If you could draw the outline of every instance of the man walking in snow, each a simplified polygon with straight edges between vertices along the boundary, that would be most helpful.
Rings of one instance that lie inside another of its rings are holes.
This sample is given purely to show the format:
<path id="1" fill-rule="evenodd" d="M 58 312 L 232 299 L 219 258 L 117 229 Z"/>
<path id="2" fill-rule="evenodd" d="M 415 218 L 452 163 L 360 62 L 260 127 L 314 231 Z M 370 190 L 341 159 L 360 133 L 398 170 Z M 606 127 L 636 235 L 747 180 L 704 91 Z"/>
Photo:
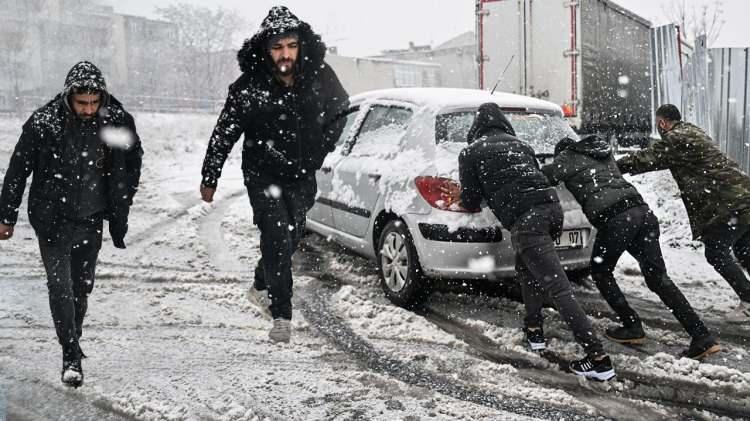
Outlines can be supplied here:
<path id="1" fill-rule="evenodd" d="M 614 270 L 621 255 L 627 250 L 638 262 L 648 287 L 659 296 L 693 339 L 685 355 L 690 358 L 699 359 L 719 351 L 720 347 L 683 295 L 668 276 L 659 242 L 659 222 L 636 189 L 623 178 L 614 159 L 609 143 L 593 134 L 578 141 L 568 138 L 563 139 L 555 146 L 555 161 L 541 169 L 553 185 L 562 182 L 580 204 L 587 218 L 597 229 L 591 260 L 592 276 L 601 294 L 619 317 L 624 326 L 607 329 L 606 334 L 609 339 L 619 343 L 641 344 L 646 338 L 639 315 L 629 306 L 614 277 Z"/>
<path id="2" fill-rule="evenodd" d="M 300 20 L 284 6 L 272 8 L 256 34 L 245 43 L 237 55 L 242 74 L 229 88 L 227 100 L 208 145 L 202 172 L 201 194 L 204 201 L 212 202 L 224 162 L 239 137 L 244 134 L 242 165 L 245 183 L 253 210 L 254 221 L 261 233 L 261 259 L 256 267 L 254 283 L 247 296 L 273 318 L 273 327 L 268 336 L 274 342 L 290 342 L 292 311 L 292 285 L 291 258 L 296 249 L 304 230 L 306 213 L 313 206 L 317 190 L 315 175 L 343 130 L 345 120 L 338 117 L 348 109 L 348 96 L 333 70 L 324 61 L 326 48 L 319 35 L 315 34 L 307 23 Z"/>
<path id="3" fill-rule="evenodd" d="M 750 270 L 750 178 L 738 168 L 736 163 L 725 156 L 707 134 L 695 125 L 682 121 L 679 109 L 670 103 L 659 107 L 656 112 L 656 120 L 661 139 L 648 148 L 622 158 L 616 162 L 621 172 L 633 174 L 669 169 L 678 186 L 689 217 L 694 239 L 704 242 L 706 259 L 729 284 L 740 298 L 740 302 L 734 311 L 725 316 L 728 322 L 745 323 L 750 322 L 750 282 L 742 269 Z"/>
<path id="4" fill-rule="evenodd" d="M 555 251 L 554 240 L 562 232 L 563 214 L 557 194 L 540 170 L 535 154 L 531 147 L 517 138 L 510 123 L 495 102 L 481 105 L 468 135 L 468 146 L 459 154 L 460 191 L 446 191 L 450 203 L 460 194 L 460 203 L 467 209 L 477 209 L 484 198 L 503 226 L 510 230 L 512 244 L 516 254 L 516 269 L 526 307 L 525 330 L 527 341 L 533 350 L 543 350 L 546 346 L 543 331 L 542 311 L 544 295 L 550 295 L 562 319 L 573 332 L 575 339 L 585 349 L 586 357 L 570 363 L 570 369 L 578 375 L 606 381 L 615 375 L 612 363 L 594 332 L 588 318 L 573 296 L 572 288 Z"/>
<path id="5" fill-rule="evenodd" d="M 129 209 L 138 187 L 143 154 L 133 118 L 107 90 L 106 83 L 99 69 L 91 63 L 83 61 L 75 65 L 67 75 L 64 90 L 51 101 L 33 113 L 24 126 L 5 175 L 0 196 L 0 240 L 12 238 L 28 176 L 34 174 L 29 193 L 28 210 L 29 220 L 38 238 L 43 263 L 46 270 L 51 312 L 63 355 L 62 382 L 69 386 L 78 387 L 83 384 L 82 353 L 79 343 L 89 295 L 93 289 L 97 259 L 102 242 L 103 219 L 109 219 L 109 229 L 115 248 L 125 248 L 124 239 L 127 231 Z"/>

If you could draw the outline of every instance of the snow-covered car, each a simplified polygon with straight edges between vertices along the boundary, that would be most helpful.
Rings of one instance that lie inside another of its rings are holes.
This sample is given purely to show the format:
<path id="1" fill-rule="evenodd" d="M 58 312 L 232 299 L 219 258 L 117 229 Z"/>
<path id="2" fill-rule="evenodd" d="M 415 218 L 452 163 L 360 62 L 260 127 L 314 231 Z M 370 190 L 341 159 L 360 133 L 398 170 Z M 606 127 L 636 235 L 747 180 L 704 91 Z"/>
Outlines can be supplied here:
<path id="1" fill-rule="evenodd" d="M 316 175 L 319 191 L 315 205 L 308 214 L 308 228 L 358 253 L 376 260 L 383 289 L 392 302 L 407 306 L 424 298 L 429 290 L 426 280 L 439 278 L 454 280 L 477 279 L 498 280 L 513 277 L 515 261 L 508 231 L 502 228 L 488 207 L 473 212 L 454 206 L 447 206 L 440 188 L 458 180 L 458 153 L 467 145 L 466 138 L 479 104 L 495 101 L 508 116 L 518 136 L 533 147 L 541 160 L 550 159 L 556 142 L 565 136 L 578 138 L 563 117 L 562 109 L 553 103 L 525 96 L 476 90 L 436 88 L 409 88 L 371 91 L 352 97 L 345 128 L 333 153 L 329 155 Z M 558 192 L 565 212 L 564 233 L 557 240 L 558 254 L 571 277 L 581 277 L 589 268 L 592 228 L 569 192 L 560 186 Z"/>

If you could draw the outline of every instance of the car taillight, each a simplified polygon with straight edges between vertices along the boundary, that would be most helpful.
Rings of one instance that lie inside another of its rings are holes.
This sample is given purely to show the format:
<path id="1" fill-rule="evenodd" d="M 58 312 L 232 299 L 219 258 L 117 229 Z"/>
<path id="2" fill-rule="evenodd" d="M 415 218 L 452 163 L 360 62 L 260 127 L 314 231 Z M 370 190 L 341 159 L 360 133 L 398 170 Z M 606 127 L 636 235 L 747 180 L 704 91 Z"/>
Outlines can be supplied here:
<path id="1" fill-rule="evenodd" d="M 458 183 L 451 179 L 442 177 L 420 176 L 415 179 L 416 187 L 423 198 L 427 201 L 430 206 L 441 210 L 468 213 L 476 213 L 482 210 L 476 209 L 469 210 L 455 204 L 448 206 L 448 196 L 443 192 L 443 188 L 458 187 Z"/>
<path id="2" fill-rule="evenodd" d="M 573 104 L 568 103 L 564 103 L 561 107 L 562 108 L 564 117 L 574 117 L 576 114 L 575 108 L 574 108 Z"/>

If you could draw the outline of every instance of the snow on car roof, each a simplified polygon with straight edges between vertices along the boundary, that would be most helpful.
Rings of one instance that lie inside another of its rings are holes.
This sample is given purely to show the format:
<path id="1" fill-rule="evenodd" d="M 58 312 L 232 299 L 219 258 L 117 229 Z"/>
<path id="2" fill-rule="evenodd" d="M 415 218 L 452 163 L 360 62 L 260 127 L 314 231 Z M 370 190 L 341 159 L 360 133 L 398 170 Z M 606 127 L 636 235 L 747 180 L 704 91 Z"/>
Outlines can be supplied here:
<path id="1" fill-rule="evenodd" d="M 561 107 L 553 103 L 531 97 L 502 92 L 491 94 L 487 91 L 476 89 L 437 88 L 394 88 L 363 92 L 352 97 L 350 102 L 355 103 L 371 100 L 392 100 L 412 103 L 418 105 L 439 108 L 449 108 L 476 107 L 486 102 L 496 102 L 500 107 L 524 108 L 552 112 L 562 115 Z"/>

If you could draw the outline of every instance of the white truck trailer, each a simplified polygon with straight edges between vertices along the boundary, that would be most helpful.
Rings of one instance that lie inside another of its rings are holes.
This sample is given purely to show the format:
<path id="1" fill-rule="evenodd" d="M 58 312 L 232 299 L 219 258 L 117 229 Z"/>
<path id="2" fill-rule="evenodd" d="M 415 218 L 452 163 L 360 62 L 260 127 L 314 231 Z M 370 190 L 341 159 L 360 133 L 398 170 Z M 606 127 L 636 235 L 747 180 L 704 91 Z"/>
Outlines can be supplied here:
<path id="1" fill-rule="evenodd" d="M 581 134 L 597 133 L 617 140 L 623 146 L 646 143 L 651 129 L 651 114 L 652 110 L 650 64 L 650 22 L 625 9 L 610 0 L 476 0 L 479 71 L 479 83 L 481 89 L 491 89 L 500 79 L 496 90 L 537 97 L 559 104 L 573 127 Z"/>

